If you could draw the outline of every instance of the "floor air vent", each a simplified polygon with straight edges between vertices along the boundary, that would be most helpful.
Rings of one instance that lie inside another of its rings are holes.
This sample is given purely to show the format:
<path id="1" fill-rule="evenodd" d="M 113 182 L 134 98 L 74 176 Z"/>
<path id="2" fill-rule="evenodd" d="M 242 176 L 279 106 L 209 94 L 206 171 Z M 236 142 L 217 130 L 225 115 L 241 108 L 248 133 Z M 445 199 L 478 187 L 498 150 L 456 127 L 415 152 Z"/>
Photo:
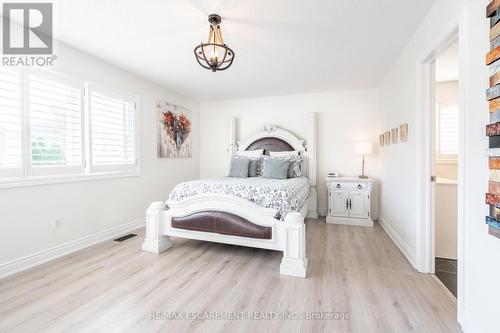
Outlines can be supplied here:
<path id="1" fill-rule="evenodd" d="M 116 239 L 114 239 L 114 241 L 121 242 L 126 240 L 137 236 L 136 234 L 129 234 L 124 236 L 123 236 Z"/>

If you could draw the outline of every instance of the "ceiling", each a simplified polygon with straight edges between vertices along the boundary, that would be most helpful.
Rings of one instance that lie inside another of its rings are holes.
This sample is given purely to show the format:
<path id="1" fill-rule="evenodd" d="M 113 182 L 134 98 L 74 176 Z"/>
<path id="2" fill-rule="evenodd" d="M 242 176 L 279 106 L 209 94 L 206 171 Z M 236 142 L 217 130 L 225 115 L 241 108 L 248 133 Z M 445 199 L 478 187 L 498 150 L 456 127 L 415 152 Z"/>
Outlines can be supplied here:
<path id="1" fill-rule="evenodd" d="M 374 87 L 378 84 L 409 40 L 434 0 L 271 0 L 147 0 L 55 0 L 55 16 L 56 38 L 68 44 L 198 101 L 202 101 Z M 225 42 L 235 51 L 235 61 L 228 71 L 213 73 L 200 67 L 194 57 L 193 48 L 208 37 L 208 16 L 212 13 L 219 13 L 223 19 L 221 26 Z"/>
<path id="2" fill-rule="evenodd" d="M 457 81 L 459 78 L 459 43 L 457 39 L 441 54 L 436 58 L 436 64 L 435 68 L 436 76 L 436 81 L 438 82 Z"/>

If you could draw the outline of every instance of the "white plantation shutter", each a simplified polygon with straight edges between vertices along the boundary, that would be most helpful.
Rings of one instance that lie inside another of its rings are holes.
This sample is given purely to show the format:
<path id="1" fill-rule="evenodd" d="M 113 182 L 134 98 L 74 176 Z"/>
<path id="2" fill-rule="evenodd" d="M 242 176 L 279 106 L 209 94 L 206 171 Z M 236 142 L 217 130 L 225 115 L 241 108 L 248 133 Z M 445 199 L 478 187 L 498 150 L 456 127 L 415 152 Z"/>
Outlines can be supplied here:
<path id="1" fill-rule="evenodd" d="M 119 170 L 128 171 L 135 170 L 137 166 L 136 141 L 136 114 L 135 101 L 134 97 L 105 90 L 101 88 L 93 86 L 89 86 L 90 131 L 91 151 L 91 171 L 114 171 Z"/>
<path id="2" fill-rule="evenodd" d="M 0 68 L 0 178 L 21 176 L 22 166 L 22 86 L 21 75 L 18 70 L 8 70 L 4 68 Z"/>
<path id="3" fill-rule="evenodd" d="M 459 109 L 458 104 L 454 103 L 448 104 L 439 104 L 437 108 L 437 131 L 438 159 L 456 159 L 458 155 L 459 141 Z"/>
<path id="4" fill-rule="evenodd" d="M 36 73 L 29 76 L 29 89 L 31 136 L 31 152 L 33 175 L 68 173 L 83 173 L 82 144 L 82 99 L 80 82 L 47 73 Z"/>
<path id="5" fill-rule="evenodd" d="M 139 174 L 136 96 L 107 89 L 58 73 L 36 69 L 24 69 L 0 67 L 0 188 L 83 180 L 87 177 L 98 179 L 119 176 L 130 176 Z M 86 83 L 87 91 L 83 88 Z"/>

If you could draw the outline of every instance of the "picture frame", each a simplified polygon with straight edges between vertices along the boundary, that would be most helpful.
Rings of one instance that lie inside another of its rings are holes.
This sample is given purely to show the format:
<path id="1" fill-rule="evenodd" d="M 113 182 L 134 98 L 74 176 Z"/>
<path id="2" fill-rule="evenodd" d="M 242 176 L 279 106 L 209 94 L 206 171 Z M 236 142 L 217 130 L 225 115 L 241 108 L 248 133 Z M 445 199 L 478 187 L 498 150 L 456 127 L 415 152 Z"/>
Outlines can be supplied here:
<path id="1" fill-rule="evenodd" d="M 380 134 L 379 137 L 379 146 L 382 147 L 384 146 L 385 141 L 384 134 Z"/>
<path id="2" fill-rule="evenodd" d="M 191 110 L 181 106 L 176 105 L 160 98 L 158 98 L 156 103 L 157 115 L 157 154 L 158 158 L 192 158 L 192 119 Z"/>
<path id="3" fill-rule="evenodd" d="M 403 142 L 407 142 L 408 140 L 408 124 L 406 123 L 404 123 L 400 125 L 400 141 Z"/>
<path id="4" fill-rule="evenodd" d="M 392 144 L 397 144 L 398 142 L 398 128 L 396 127 L 391 130 L 391 138 Z"/>
<path id="5" fill-rule="evenodd" d="M 390 131 L 386 131 L 384 135 L 384 144 L 387 146 L 391 144 L 391 133 Z"/>

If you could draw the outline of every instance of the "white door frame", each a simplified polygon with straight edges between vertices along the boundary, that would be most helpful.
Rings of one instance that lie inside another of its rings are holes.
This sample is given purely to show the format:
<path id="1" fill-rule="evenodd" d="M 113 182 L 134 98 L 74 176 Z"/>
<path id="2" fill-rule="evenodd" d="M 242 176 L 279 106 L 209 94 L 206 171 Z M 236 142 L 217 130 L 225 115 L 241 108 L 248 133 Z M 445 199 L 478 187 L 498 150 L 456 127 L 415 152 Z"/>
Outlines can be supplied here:
<path id="1" fill-rule="evenodd" d="M 467 82 L 466 78 L 467 68 L 466 52 L 468 43 L 467 36 L 467 7 L 464 7 L 459 19 L 447 29 L 446 33 L 426 50 L 417 65 L 417 93 L 416 154 L 417 162 L 416 169 L 417 175 L 416 179 L 417 197 L 416 208 L 417 212 L 416 239 L 416 269 L 423 273 L 433 273 L 434 267 L 434 193 L 430 178 L 433 174 L 434 166 L 433 158 L 435 151 L 433 144 L 435 133 L 432 133 L 434 119 L 431 118 L 435 113 L 435 75 L 434 62 L 437 54 L 444 49 L 454 40 L 458 37 L 460 58 L 459 65 L 459 102 L 460 132 L 458 174 L 458 266 L 457 314 L 458 321 L 461 322 L 465 302 L 464 295 L 464 272 L 465 258 L 464 254 L 465 246 L 464 238 L 465 226 L 464 222 L 465 192 L 464 188 L 465 180 L 465 124 Z"/>

